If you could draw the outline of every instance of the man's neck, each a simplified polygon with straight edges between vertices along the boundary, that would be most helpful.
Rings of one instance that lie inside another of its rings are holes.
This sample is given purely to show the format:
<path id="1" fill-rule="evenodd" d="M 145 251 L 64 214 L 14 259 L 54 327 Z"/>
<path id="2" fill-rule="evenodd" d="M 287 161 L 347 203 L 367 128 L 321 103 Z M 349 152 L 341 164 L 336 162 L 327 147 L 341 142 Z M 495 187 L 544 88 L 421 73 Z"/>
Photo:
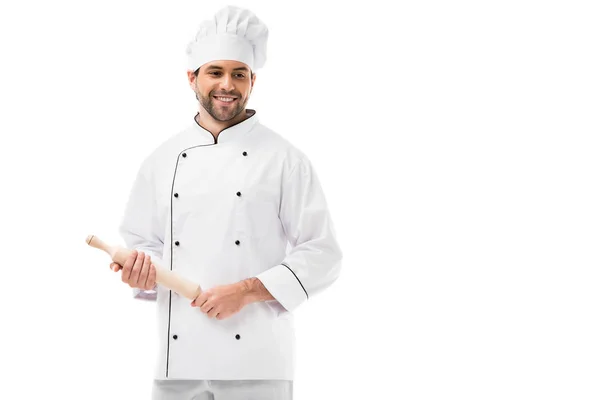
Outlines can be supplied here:
<path id="1" fill-rule="evenodd" d="M 217 138 L 219 133 L 225 129 L 242 121 L 248 118 L 246 109 L 239 114 L 233 119 L 228 121 L 220 121 L 215 119 L 202 107 L 200 107 L 199 114 L 195 117 L 197 123 L 212 134 L 215 139 Z"/>

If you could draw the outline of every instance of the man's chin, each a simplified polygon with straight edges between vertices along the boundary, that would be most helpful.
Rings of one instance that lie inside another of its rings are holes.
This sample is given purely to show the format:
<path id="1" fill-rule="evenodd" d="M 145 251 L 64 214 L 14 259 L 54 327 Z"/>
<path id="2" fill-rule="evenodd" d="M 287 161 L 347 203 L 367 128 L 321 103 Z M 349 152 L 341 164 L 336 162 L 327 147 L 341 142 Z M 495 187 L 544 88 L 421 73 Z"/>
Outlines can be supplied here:
<path id="1" fill-rule="evenodd" d="M 244 109 L 240 110 L 236 110 L 233 112 L 222 113 L 216 112 L 211 113 L 212 117 L 217 120 L 221 122 L 227 122 L 232 120 L 238 116 L 243 110 Z"/>
<path id="2" fill-rule="evenodd" d="M 227 122 L 232 120 L 237 116 L 235 115 L 229 115 L 211 114 L 214 119 L 221 122 Z"/>

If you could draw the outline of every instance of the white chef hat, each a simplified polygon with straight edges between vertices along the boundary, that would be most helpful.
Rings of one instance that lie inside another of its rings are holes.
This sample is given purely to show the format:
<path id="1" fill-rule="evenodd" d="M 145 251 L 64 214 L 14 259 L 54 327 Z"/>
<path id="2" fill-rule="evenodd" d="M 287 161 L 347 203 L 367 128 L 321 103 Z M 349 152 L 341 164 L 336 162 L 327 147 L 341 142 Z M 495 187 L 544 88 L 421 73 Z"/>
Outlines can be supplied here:
<path id="1" fill-rule="evenodd" d="M 266 47 L 268 36 L 268 27 L 249 10 L 231 6 L 227 6 L 217 12 L 213 19 L 203 21 L 200 25 L 197 33 L 186 49 L 188 69 L 194 71 L 206 63 L 215 60 L 235 60 L 246 64 L 253 71 L 263 66 L 266 60 Z"/>

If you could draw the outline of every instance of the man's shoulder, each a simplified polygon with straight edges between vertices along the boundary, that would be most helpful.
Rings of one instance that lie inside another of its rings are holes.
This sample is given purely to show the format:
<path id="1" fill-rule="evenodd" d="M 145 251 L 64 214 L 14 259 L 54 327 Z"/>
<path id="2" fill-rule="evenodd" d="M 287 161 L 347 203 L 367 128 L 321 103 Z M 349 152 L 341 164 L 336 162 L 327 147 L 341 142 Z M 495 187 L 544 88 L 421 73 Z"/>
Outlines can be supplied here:
<path id="1" fill-rule="evenodd" d="M 153 168 L 162 168 L 165 162 L 172 162 L 182 150 L 185 140 L 193 134 L 193 126 L 187 126 L 168 134 L 162 138 L 146 156 L 142 163 L 141 168 L 151 174 Z"/>
<path id="2" fill-rule="evenodd" d="M 279 154 L 284 158 L 293 163 L 294 163 L 307 158 L 305 152 L 291 139 L 281 134 L 262 123 L 257 123 L 257 133 L 261 138 L 261 146 L 266 146 L 268 150 Z"/>

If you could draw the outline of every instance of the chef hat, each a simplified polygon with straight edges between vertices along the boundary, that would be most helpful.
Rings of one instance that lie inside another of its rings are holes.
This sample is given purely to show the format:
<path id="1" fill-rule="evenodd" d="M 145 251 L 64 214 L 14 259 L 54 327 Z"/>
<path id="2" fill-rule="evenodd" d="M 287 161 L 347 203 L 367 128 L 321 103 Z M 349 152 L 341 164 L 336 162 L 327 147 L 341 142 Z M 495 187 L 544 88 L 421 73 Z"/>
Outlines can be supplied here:
<path id="1" fill-rule="evenodd" d="M 233 6 L 227 6 L 217 12 L 213 19 L 203 21 L 200 25 L 197 33 L 193 40 L 189 43 L 186 50 L 188 69 L 194 71 L 206 63 L 215 60 L 235 60 L 246 64 L 253 71 L 263 66 L 266 60 L 266 47 L 268 36 L 268 30 L 265 24 L 256 17 L 251 11 Z"/>

